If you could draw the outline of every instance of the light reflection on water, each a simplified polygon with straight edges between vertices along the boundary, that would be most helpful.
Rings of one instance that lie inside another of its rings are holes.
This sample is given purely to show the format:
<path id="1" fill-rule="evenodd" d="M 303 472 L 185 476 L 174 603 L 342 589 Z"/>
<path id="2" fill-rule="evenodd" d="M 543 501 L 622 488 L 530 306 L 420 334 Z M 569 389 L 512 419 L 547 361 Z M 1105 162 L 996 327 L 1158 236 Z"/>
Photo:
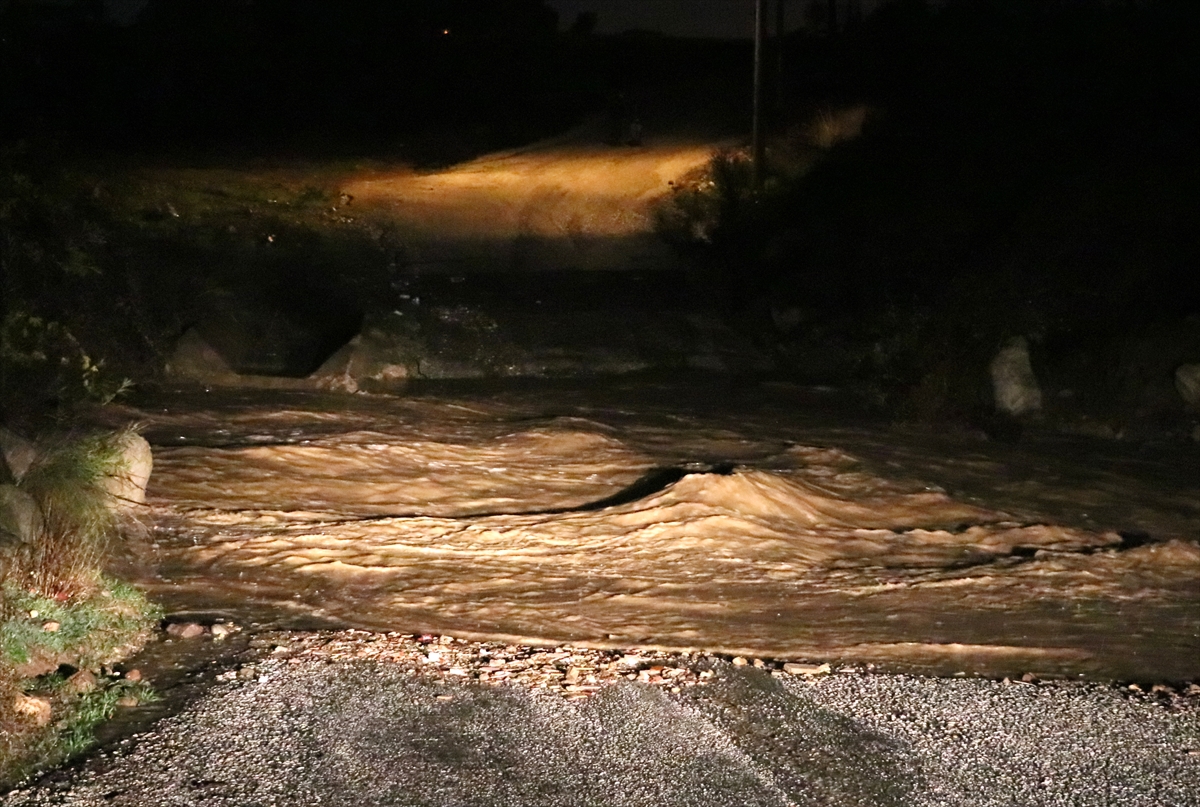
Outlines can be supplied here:
<path id="1" fill-rule="evenodd" d="M 904 432 L 870 420 L 833 397 L 787 386 L 733 387 L 726 382 L 642 383 L 447 388 L 405 398 L 264 393 L 162 393 L 109 416 L 139 419 L 157 450 L 149 494 L 155 527 L 143 551 L 142 580 L 173 609 L 218 609 L 240 619 L 452 634 L 517 641 L 706 649 L 746 655 L 872 662 L 896 669 L 1003 674 L 1027 671 L 1139 679 L 1185 679 L 1200 676 L 1200 463 L 1193 447 L 1137 447 L 1040 434 L 1017 446 L 997 446 L 966 434 Z M 615 495 L 647 479 L 663 479 L 663 489 L 636 489 L 633 500 Z"/>

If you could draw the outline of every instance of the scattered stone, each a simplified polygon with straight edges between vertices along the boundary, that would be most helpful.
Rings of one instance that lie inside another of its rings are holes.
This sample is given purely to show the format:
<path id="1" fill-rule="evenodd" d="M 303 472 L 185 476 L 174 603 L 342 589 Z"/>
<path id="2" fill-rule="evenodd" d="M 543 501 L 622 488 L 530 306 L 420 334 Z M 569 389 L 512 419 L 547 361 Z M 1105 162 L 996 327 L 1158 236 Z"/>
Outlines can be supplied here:
<path id="1" fill-rule="evenodd" d="M 42 628 L 43 632 L 57 632 L 60 630 L 61 626 L 60 622 L 53 620 L 49 620 L 43 623 Z"/>
<path id="2" fill-rule="evenodd" d="M 206 627 L 198 623 L 192 622 L 182 622 L 168 624 L 165 631 L 171 636 L 184 639 L 193 639 L 204 635 L 209 632 Z"/>
<path id="3" fill-rule="evenodd" d="M 83 694 L 96 689 L 98 682 L 95 674 L 87 670 L 81 669 L 69 677 L 66 683 L 67 688 L 72 692 L 76 694 Z"/>
<path id="4" fill-rule="evenodd" d="M 705 684 L 713 675 L 712 670 L 699 670 L 692 655 L 650 651 L 632 655 L 621 651 L 596 650 L 571 646 L 535 647 L 472 642 L 430 635 L 380 634 L 352 630 L 333 633 L 289 633 L 288 651 L 294 663 L 322 659 L 329 661 L 364 660 L 406 666 L 414 674 L 441 680 L 467 680 L 495 686 L 520 686 L 551 691 L 573 700 L 589 697 L 607 684 L 628 680 L 673 690 Z M 255 675 L 238 673 L 238 679 L 247 680 Z M 710 656 L 710 664 L 718 660 Z"/>
<path id="5" fill-rule="evenodd" d="M 30 719 L 39 727 L 48 725 L 52 716 L 52 708 L 48 699 L 20 694 L 14 699 L 13 710 L 17 715 Z"/>
<path id="6" fill-rule="evenodd" d="M 210 631 L 215 640 L 222 640 L 228 636 L 241 630 L 238 626 L 230 623 L 217 623 L 211 626 Z"/>
<path id="7" fill-rule="evenodd" d="M 624 681 L 657 687 L 674 693 L 713 682 L 720 665 L 754 666 L 775 677 L 856 674 L 873 671 L 875 666 L 833 668 L 832 664 L 737 657 L 731 660 L 706 652 L 682 652 L 605 650 L 563 645 L 535 647 L 489 642 L 476 642 L 429 634 L 418 635 L 350 630 L 333 631 L 273 632 L 253 636 L 249 646 L 271 653 L 271 658 L 220 674 L 218 681 L 264 681 L 278 665 L 323 662 L 365 661 L 402 667 L 406 674 L 436 683 L 471 682 L 491 686 L 517 686 L 554 693 L 568 700 L 584 700 L 608 685 Z M 1160 698 L 1183 704 L 1183 699 L 1200 697 L 1200 682 L 1172 688 L 1162 683 L 1152 690 Z M 1004 678 L 1006 685 L 1036 684 L 1052 675 L 1027 672 L 1018 679 Z"/>
<path id="8" fill-rule="evenodd" d="M 142 680 L 142 674 L 139 669 L 135 668 L 125 672 L 123 677 L 127 680 L 133 682 L 138 682 Z"/>
<path id="9" fill-rule="evenodd" d="M 136 697 L 127 695 L 120 698 L 115 702 L 118 707 L 127 708 L 138 706 L 140 702 Z"/>

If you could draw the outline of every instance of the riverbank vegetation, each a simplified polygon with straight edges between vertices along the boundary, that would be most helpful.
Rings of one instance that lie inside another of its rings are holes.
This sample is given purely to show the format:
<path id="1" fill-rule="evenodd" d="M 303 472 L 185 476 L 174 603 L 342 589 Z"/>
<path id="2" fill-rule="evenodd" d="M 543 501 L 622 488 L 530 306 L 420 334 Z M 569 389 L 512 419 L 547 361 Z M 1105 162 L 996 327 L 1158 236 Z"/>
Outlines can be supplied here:
<path id="1" fill-rule="evenodd" d="M 130 471 L 126 453 L 130 432 L 59 439 L 35 447 L 6 432 L 0 491 L 0 787 L 10 785 L 26 775 L 82 751 L 90 744 L 92 729 L 122 706 L 154 697 L 146 685 L 114 673 L 111 666 L 140 649 L 156 626 L 158 612 L 136 589 L 105 576 L 104 570 L 115 542 L 130 525 L 127 509 L 115 496 Z"/>
<path id="2" fill-rule="evenodd" d="M 1047 414 L 1091 423 L 1098 432 L 1190 432 L 1193 419 L 1172 387 L 1172 372 L 1183 363 L 1200 361 L 1200 196 L 1200 164 L 1194 148 L 1200 127 L 1191 98 L 1200 90 L 1200 62 L 1182 32 L 1200 30 L 1197 6 L 1172 0 L 1126 4 L 953 2 L 936 9 L 921 3 L 894 3 L 833 39 L 796 38 L 785 43 L 794 69 L 785 82 L 789 99 L 769 146 L 767 182 L 754 192 L 743 152 L 720 154 L 708 173 L 678 187 L 664 230 L 715 283 L 732 316 L 776 348 L 778 358 L 799 377 L 822 383 L 864 383 L 874 389 L 887 410 L 902 419 L 963 422 L 984 419 L 992 406 L 987 363 L 1014 336 L 1028 341 L 1035 369 L 1048 387 Z"/>

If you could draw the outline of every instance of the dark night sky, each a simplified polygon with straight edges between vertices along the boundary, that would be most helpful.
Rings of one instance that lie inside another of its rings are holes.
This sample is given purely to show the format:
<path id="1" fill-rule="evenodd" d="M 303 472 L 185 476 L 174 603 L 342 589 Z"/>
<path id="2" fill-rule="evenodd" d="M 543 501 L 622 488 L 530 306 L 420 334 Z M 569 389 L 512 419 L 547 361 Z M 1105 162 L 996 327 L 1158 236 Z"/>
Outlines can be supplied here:
<path id="1" fill-rule="evenodd" d="M 730 38 L 750 37 L 753 29 L 754 0 L 548 0 L 548 4 L 560 14 L 560 28 L 566 29 L 581 11 L 595 11 L 598 15 L 598 33 L 617 33 L 631 29 L 657 30 L 670 35 Z M 147 0 L 103 0 L 113 19 L 123 24 L 131 23 Z M 792 0 L 788 5 L 788 26 L 798 25 L 804 0 Z M 873 0 L 866 0 L 863 5 L 870 5 Z"/>
<path id="2" fill-rule="evenodd" d="M 657 30 L 672 35 L 732 38 L 750 37 L 753 31 L 754 0 L 549 0 L 548 4 L 559 12 L 560 28 L 566 29 L 581 11 L 595 11 L 598 15 L 598 33 L 616 33 L 631 29 Z"/>

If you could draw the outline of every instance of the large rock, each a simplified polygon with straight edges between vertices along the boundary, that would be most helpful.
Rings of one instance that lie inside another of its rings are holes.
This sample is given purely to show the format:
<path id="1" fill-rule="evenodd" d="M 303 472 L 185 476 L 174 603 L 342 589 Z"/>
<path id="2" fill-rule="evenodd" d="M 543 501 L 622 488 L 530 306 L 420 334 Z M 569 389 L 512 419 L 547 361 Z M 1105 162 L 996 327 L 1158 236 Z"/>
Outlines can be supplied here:
<path id="1" fill-rule="evenodd" d="M 1027 340 L 1023 337 L 1013 337 L 996 355 L 989 367 L 992 381 L 996 410 L 1012 416 L 1026 415 L 1042 410 L 1042 394 L 1031 364 Z"/>
<path id="2" fill-rule="evenodd" d="M 47 698 L 31 696 L 23 694 L 18 694 L 12 703 L 12 711 L 22 718 L 32 722 L 39 727 L 47 726 L 52 718 L 52 707 L 50 702 Z"/>
<path id="3" fill-rule="evenodd" d="M 6 481 L 19 482 L 35 459 L 37 455 L 37 449 L 33 443 L 0 426 L 0 451 L 7 474 L 3 473 L 4 469 L 0 469 L 0 481 Z"/>
<path id="4" fill-rule="evenodd" d="M 1175 372 L 1175 386 L 1183 400 L 1191 407 L 1195 409 L 1200 409 L 1200 363 L 1196 364 L 1185 364 L 1178 367 Z"/>
<path id="5" fill-rule="evenodd" d="M 127 431 L 121 437 L 121 473 L 114 477 L 109 477 L 106 486 L 108 493 L 120 501 L 132 504 L 144 504 L 146 500 L 146 486 L 150 481 L 150 473 L 154 468 L 154 455 L 150 451 L 150 443 L 146 442 L 146 438 L 132 431 Z"/>
<path id="6" fill-rule="evenodd" d="M 121 452 L 120 471 L 115 475 L 108 477 L 104 482 L 105 490 L 116 500 L 119 509 L 144 504 L 146 489 L 153 465 L 153 458 L 149 443 L 142 436 L 130 431 L 123 434 L 120 445 Z"/>
<path id="7" fill-rule="evenodd" d="M 44 525 L 42 513 L 36 502 L 29 494 L 13 485 L 0 485 L 0 547 L 15 541 L 19 543 L 34 542 L 43 529 Z"/>

